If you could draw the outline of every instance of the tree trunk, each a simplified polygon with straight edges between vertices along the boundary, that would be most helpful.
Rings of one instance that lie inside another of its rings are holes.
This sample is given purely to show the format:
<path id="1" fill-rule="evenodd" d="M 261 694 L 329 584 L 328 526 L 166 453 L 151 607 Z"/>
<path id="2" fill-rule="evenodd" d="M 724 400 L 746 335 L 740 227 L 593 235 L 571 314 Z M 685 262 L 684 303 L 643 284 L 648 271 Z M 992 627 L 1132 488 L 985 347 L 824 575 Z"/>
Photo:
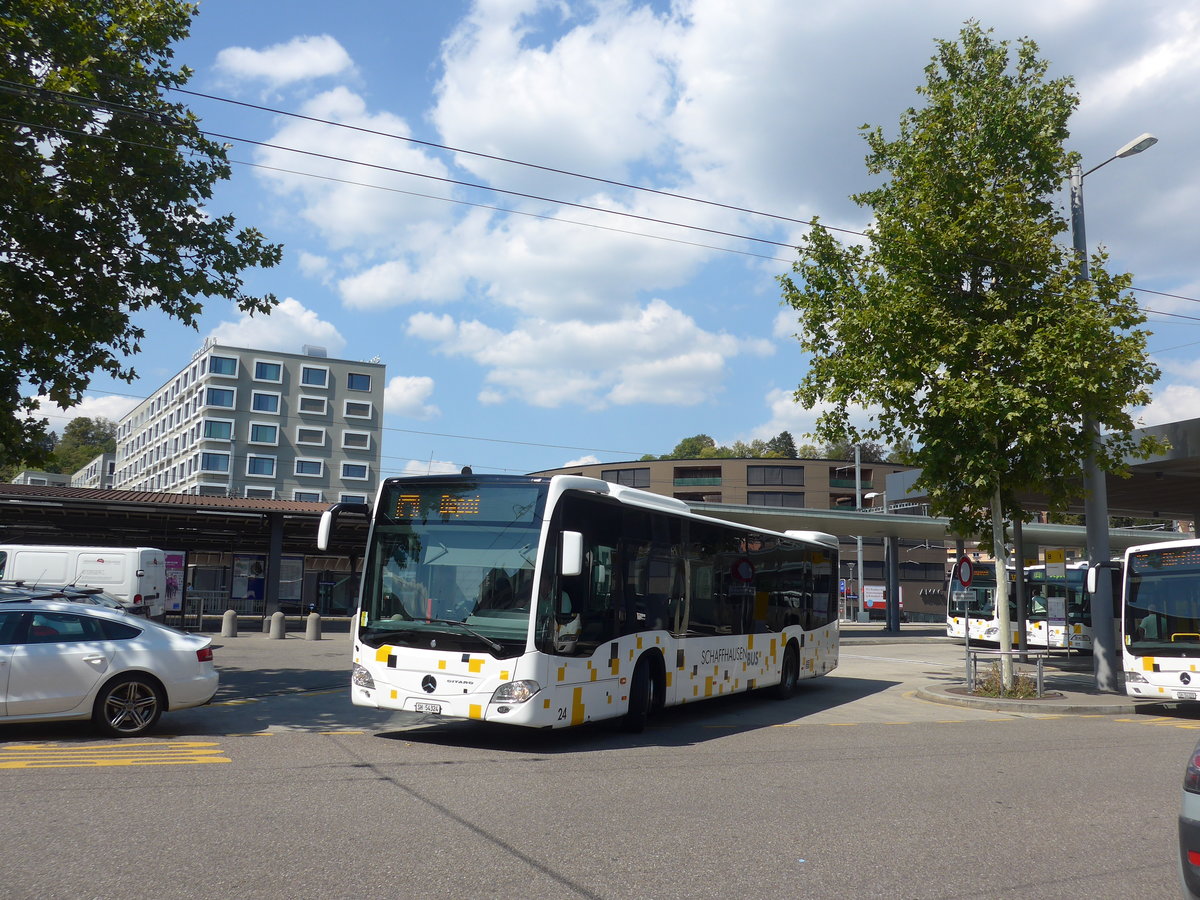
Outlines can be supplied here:
<path id="1" fill-rule="evenodd" d="M 995 559 L 996 577 L 996 587 L 995 600 L 999 630 L 998 635 L 1000 651 L 1012 650 L 1012 630 L 1009 612 L 1007 566 L 1007 554 L 1004 542 L 1004 520 L 1000 489 L 997 486 L 992 501 L 993 555 Z M 1001 656 L 1001 678 L 1003 689 L 1006 693 L 1013 689 L 1013 670 L 1012 657 L 1004 651 Z"/>

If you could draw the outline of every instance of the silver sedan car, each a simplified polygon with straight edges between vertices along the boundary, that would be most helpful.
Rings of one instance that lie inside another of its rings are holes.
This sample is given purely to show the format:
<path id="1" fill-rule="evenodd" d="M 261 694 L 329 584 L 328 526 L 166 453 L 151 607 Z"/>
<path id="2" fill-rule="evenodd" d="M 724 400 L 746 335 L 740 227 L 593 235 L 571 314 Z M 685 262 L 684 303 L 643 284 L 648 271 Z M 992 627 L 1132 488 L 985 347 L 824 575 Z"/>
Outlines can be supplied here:
<path id="1" fill-rule="evenodd" d="M 0 603 L 0 723 L 91 719 L 103 734 L 116 737 L 140 736 L 153 727 L 163 712 L 208 704 L 219 686 L 210 638 L 190 634 L 116 610 L 68 601 L 32 599 Z"/>

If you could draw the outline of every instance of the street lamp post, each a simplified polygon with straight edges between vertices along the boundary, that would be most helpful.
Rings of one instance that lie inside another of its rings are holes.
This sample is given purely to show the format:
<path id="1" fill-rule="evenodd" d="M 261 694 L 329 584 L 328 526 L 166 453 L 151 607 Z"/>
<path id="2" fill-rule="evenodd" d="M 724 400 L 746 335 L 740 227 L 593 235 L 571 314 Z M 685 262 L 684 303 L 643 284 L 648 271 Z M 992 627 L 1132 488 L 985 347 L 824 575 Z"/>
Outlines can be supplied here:
<path id="1" fill-rule="evenodd" d="M 1109 561 L 1111 557 L 1108 527 L 1108 506 L 1105 474 L 1098 464 L 1097 452 L 1101 439 L 1097 424 L 1088 417 L 1082 427 L 1091 434 L 1093 449 L 1084 462 L 1085 517 L 1087 549 L 1090 566 Z M 1093 665 L 1097 690 L 1118 693 L 1115 637 L 1113 629 L 1113 602 L 1110 579 L 1097 579 L 1097 593 L 1091 597 L 1093 640 Z M 1140 153 L 1157 142 L 1157 137 L 1145 132 L 1124 146 L 1108 159 L 1084 172 L 1080 163 L 1073 164 L 1070 175 L 1071 223 L 1074 249 L 1079 261 L 1079 280 L 1087 281 L 1089 277 L 1083 198 L 1083 178 L 1111 161 Z"/>

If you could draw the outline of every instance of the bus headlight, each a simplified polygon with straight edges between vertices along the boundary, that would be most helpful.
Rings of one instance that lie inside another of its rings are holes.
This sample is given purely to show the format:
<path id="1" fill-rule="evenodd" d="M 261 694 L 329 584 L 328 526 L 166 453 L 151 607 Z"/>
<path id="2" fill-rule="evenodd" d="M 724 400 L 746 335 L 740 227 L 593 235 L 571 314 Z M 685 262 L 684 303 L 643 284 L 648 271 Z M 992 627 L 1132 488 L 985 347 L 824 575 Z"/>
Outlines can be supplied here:
<path id="1" fill-rule="evenodd" d="M 1148 680 L 1140 672 L 1134 671 L 1125 671 L 1125 679 L 1127 682 L 1142 683 L 1148 683 Z"/>
<path id="2" fill-rule="evenodd" d="M 494 693 L 492 697 L 492 703 L 524 703 L 537 694 L 541 689 L 539 684 L 533 680 L 519 680 L 502 684 Z"/>
<path id="3" fill-rule="evenodd" d="M 359 664 L 354 663 L 352 667 L 352 685 L 368 689 L 375 689 L 375 684 L 373 678 L 368 670 Z"/>

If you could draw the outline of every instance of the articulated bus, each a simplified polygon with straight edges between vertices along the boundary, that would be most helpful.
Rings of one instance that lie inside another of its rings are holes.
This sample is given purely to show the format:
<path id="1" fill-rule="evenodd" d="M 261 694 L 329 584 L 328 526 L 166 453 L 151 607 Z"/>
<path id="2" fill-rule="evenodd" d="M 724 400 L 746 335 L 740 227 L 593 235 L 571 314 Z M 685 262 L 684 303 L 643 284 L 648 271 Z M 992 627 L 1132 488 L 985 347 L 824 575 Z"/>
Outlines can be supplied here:
<path id="1" fill-rule="evenodd" d="M 1126 551 L 1120 571 L 1122 610 L 1119 631 L 1126 693 L 1133 697 L 1197 701 L 1200 690 L 1200 541 L 1191 540 L 1133 546 Z"/>
<path id="2" fill-rule="evenodd" d="M 554 729 L 612 717 L 634 732 L 663 707 L 763 687 L 784 698 L 794 693 L 799 680 L 829 673 L 838 663 L 837 537 L 817 532 L 772 532 L 696 515 L 681 501 L 584 476 L 522 477 L 465 474 L 393 478 L 382 482 L 374 505 L 353 631 L 352 702 L 358 706 Z M 362 505 L 336 504 L 323 515 L 318 545 L 324 550 L 338 514 L 369 511 Z"/>
<path id="3" fill-rule="evenodd" d="M 1086 561 L 1067 565 L 1065 576 L 1048 575 L 1045 565 L 1028 566 L 1025 570 L 1026 619 L 1024 625 L 1027 647 L 1092 651 L 1093 643 L 1090 595 L 1085 589 Z M 995 605 L 995 566 L 991 563 L 977 563 L 973 565 L 970 585 L 963 587 L 956 568 L 950 576 L 947 594 L 947 636 L 963 640 L 968 634 L 971 642 L 1000 645 L 998 616 Z M 1010 624 L 1013 629 L 1012 646 L 1016 647 L 1019 637 L 1015 597 L 1015 569 L 1009 569 L 1009 596 Z M 1118 589 L 1114 579 L 1114 599 Z"/>

